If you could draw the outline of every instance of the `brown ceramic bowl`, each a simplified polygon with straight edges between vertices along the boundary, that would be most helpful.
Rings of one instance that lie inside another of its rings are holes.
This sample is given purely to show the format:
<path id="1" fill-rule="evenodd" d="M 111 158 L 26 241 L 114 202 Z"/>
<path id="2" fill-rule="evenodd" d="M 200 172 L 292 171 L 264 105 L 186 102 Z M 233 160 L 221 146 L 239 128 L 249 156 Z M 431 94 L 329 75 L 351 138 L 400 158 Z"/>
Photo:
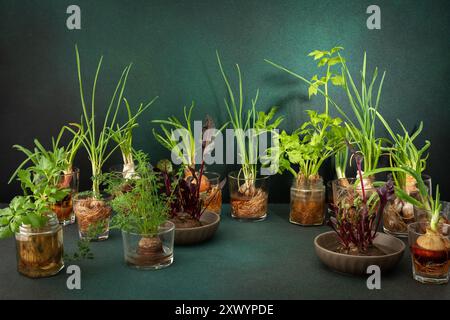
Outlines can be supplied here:
<path id="1" fill-rule="evenodd" d="M 175 229 L 175 236 L 174 243 L 177 245 L 190 245 L 200 243 L 208 240 L 213 237 L 218 228 L 220 221 L 220 215 L 209 211 L 205 211 L 201 216 L 200 221 L 204 224 L 200 227 L 190 228 L 183 228 Z"/>
<path id="2" fill-rule="evenodd" d="M 382 233 L 378 233 L 377 237 L 374 240 L 374 244 L 388 254 L 380 256 L 356 256 L 343 254 L 334 252 L 331 248 L 334 248 L 338 238 L 334 231 L 330 231 L 319 235 L 314 240 L 314 244 L 316 253 L 321 261 L 330 268 L 336 271 L 356 275 L 367 275 L 367 266 L 374 265 L 380 266 L 381 272 L 385 272 L 396 266 L 402 257 L 406 247 L 403 241 L 393 236 Z"/>

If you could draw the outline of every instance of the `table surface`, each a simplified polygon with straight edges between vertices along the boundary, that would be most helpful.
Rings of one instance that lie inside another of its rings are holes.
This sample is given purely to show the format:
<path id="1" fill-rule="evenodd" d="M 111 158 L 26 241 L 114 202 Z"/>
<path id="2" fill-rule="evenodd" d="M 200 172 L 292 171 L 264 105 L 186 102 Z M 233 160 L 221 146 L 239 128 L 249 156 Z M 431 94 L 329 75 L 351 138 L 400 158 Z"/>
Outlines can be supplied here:
<path id="1" fill-rule="evenodd" d="M 120 231 L 113 231 L 108 240 L 91 244 L 95 259 L 75 263 L 81 268 L 81 290 L 67 290 L 66 282 L 69 276 L 64 269 L 54 277 L 39 279 L 29 279 L 16 272 L 15 241 L 10 239 L 0 241 L 0 299 L 207 299 L 412 299 L 450 299 L 450 287 L 444 286 L 422 285 L 412 279 L 411 264 L 408 249 L 394 271 L 381 276 L 381 290 L 369 290 L 366 285 L 367 278 L 344 275 L 331 271 L 319 261 L 314 251 L 313 240 L 316 235 L 329 230 L 327 226 L 317 227 L 301 227 L 288 223 L 289 206 L 285 204 L 270 205 L 268 217 L 265 221 L 250 223 L 234 221 L 230 216 L 228 205 L 224 205 L 220 226 L 214 238 L 203 244 L 186 247 L 175 247 L 173 266 L 157 271 L 142 271 L 129 268 L 124 264 Z M 65 250 L 73 253 L 77 240 L 76 224 L 64 228 Z"/>

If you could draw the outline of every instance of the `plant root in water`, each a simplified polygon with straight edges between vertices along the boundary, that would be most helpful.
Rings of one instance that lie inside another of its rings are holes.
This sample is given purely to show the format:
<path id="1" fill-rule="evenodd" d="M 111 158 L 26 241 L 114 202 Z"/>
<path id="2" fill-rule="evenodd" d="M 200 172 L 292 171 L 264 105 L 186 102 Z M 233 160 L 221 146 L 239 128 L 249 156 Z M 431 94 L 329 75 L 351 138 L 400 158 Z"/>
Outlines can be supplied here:
<path id="1" fill-rule="evenodd" d="M 56 214 L 58 219 L 60 222 L 70 220 L 73 209 L 73 205 L 71 193 L 62 200 L 58 202 L 51 206 L 51 210 Z"/>
<path id="2" fill-rule="evenodd" d="M 233 194 L 230 201 L 233 215 L 238 218 L 259 218 L 264 217 L 267 213 L 267 206 L 268 194 L 260 188 L 253 188 L 245 189 L 244 193 Z"/>
<path id="3" fill-rule="evenodd" d="M 54 234 L 35 235 L 31 236 L 19 236 L 17 243 L 18 265 L 18 270 L 29 277 L 34 278 L 50 276 L 57 273 L 63 266 L 63 252 L 62 229 Z"/>
<path id="4" fill-rule="evenodd" d="M 303 200 L 294 198 L 291 205 L 290 218 L 291 222 L 292 222 L 304 225 L 322 225 L 324 218 L 324 209 L 325 203 L 321 199 L 316 201 L 312 200 Z"/>
<path id="5" fill-rule="evenodd" d="M 106 222 L 109 218 L 111 214 L 111 208 L 105 201 L 92 198 L 85 199 L 81 199 L 75 202 L 74 209 L 78 222 L 81 233 L 87 233 L 90 227 L 99 223 Z M 106 226 L 104 231 L 106 232 L 109 226 Z"/>
<path id="6" fill-rule="evenodd" d="M 140 267 L 149 267 L 160 264 L 163 264 L 167 262 L 171 259 L 171 254 L 166 254 L 164 250 L 162 241 L 157 237 L 142 237 L 139 242 L 136 252 L 127 253 L 126 258 L 126 262 L 130 265 Z"/>

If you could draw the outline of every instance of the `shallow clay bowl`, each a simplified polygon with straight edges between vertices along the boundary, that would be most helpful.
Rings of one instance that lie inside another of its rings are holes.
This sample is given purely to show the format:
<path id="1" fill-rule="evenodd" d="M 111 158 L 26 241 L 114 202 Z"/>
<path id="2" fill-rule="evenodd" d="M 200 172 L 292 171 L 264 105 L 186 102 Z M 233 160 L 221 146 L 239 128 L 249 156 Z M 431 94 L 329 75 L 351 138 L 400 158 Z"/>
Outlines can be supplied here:
<path id="1" fill-rule="evenodd" d="M 403 241 L 392 236 L 379 232 L 373 242 L 379 248 L 386 252 L 386 255 L 378 256 L 356 256 L 337 253 L 333 251 L 338 241 L 338 237 L 334 231 L 330 231 L 319 235 L 314 239 L 314 244 L 316 253 L 321 261 L 330 268 L 336 271 L 349 274 L 358 275 L 367 275 L 367 266 L 374 265 L 380 266 L 381 272 L 386 272 L 396 266 L 402 257 L 406 247 Z"/>
<path id="2" fill-rule="evenodd" d="M 220 221 L 220 215 L 209 211 L 205 211 L 201 216 L 200 220 L 204 225 L 199 227 L 189 228 L 183 228 L 175 229 L 175 237 L 174 241 L 176 245 L 188 245 L 197 244 L 208 240 L 213 237 L 218 228 Z"/>

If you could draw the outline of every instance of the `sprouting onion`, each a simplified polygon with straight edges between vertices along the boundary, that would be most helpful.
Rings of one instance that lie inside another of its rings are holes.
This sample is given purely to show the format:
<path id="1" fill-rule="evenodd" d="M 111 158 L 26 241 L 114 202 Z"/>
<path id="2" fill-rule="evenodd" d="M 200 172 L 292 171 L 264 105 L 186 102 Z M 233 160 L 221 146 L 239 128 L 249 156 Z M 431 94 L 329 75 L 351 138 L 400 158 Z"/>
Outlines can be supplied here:
<path id="1" fill-rule="evenodd" d="M 81 66 L 78 48 L 76 45 L 76 56 L 80 95 L 82 107 L 82 114 L 81 123 L 76 126 L 85 130 L 85 134 L 82 138 L 82 143 L 88 154 L 92 170 L 92 190 L 94 198 L 101 198 L 100 189 L 102 167 L 107 160 L 122 144 L 118 144 L 109 150 L 109 141 L 113 138 L 113 133 L 110 129 L 116 126 L 117 117 L 120 105 L 122 101 L 127 79 L 131 68 L 131 64 L 124 68 L 112 96 L 105 115 L 102 126 L 100 131 L 98 131 L 97 124 L 99 120 L 96 110 L 95 100 L 97 83 L 103 60 L 103 56 L 99 59 L 92 87 L 90 109 L 88 109 L 84 92 L 81 70 Z M 117 128 L 114 132 L 122 132 L 126 130 L 128 123 L 135 120 L 143 110 L 135 114 L 132 118 Z M 72 133 L 76 134 L 75 130 L 68 128 Z"/>
<path id="2" fill-rule="evenodd" d="M 132 111 L 128 101 L 125 97 L 124 101 L 127 112 L 128 120 L 123 130 L 119 124 L 116 125 L 116 129 L 111 129 L 112 139 L 119 145 L 121 152 L 123 160 L 123 167 L 122 174 L 125 179 L 129 179 L 135 175 L 135 165 L 133 157 L 133 145 L 132 141 L 133 135 L 133 130 L 139 126 L 137 122 L 137 115 L 141 114 L 155 102 L 158 97 L 156 97 L 146 104 L 140 103 L 135 114 L 134 115 Z"/>
<path id="3" fill-rule="evenodd" d="M 225 98 L 224 101 L 236 139 L 238 148 L 238 152 L 241 168 L 238 173 L 238 177 L 243 176 L 244 184 L 238 188 L 242 191 L 253 189 L 255 180 L 257 177 L 257 166 L 260 159 L 257 153 L 259 149 L 259 143 L 258 136 L 264 133 L 273 132 L 284 119 L 279 117 L 270 123 L 275 115 L 276 110 L 273 106 L 267 114 L 261 111 L 258 113 L 256 108 L 259 95 L 259 90 L 257 90 L 255 97 L 251 99 L 251 108 L 244 112 L 244 102 L 242 76 L 240 68 L 238 64 L 235 65 L 238 78 L 238 95 L 234 93 L 229 80 L 225 72 L 218 53 L 216 52 L 217 59 L 221 74 L 225 83 L 228 95 L 228 99 Z"/>

